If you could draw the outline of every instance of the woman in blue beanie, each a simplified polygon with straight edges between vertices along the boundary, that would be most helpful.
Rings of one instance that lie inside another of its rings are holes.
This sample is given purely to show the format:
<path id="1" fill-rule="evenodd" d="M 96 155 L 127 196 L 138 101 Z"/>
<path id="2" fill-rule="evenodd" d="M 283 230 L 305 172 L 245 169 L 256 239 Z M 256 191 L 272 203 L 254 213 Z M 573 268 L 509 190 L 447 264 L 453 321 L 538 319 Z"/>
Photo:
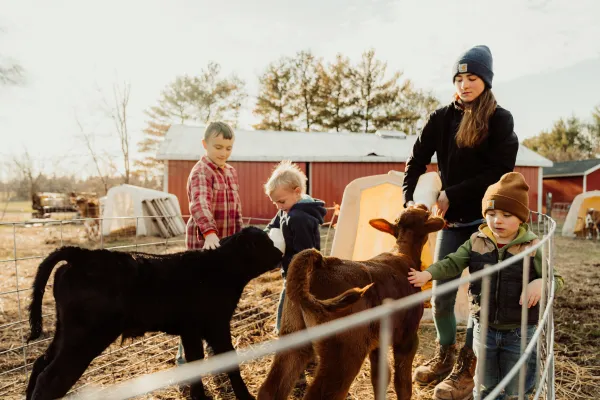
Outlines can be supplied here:
<path id="1" fill-rule="evenodd" d="M 513 171 L 519 146 L 511 113 L 498 105 L 492 92 L 493 61 L 490 49 L 486 46 L 480 45 L 470 49 L 460 56 L 453 66 L 452 77 L 456 92 L 452 102 L 432 113 L 414 145 L 410 156 L 407 160 L 403 188 L 405 207 L 413 205 L 413 193 L 419 176 L 424 173 L 435 152 L 443 188 L 437 200 L 437 206 L 441 209 L 448 224 L 438 235 L 434 262 L 443 259 L 447 254 L 455 252 L 478 228 L 484 221 L 481 215 L 481 202 L 487 187 L 498 181 L 505 173 Z M 426 385 L 443 380 L 435 387 L 434 398 L 441 400 L 456 400 L 472 398 L 476 358 L 472 350 L 473 334 L 473 324 L 469 319 L 466 342 L 456 358 L 456 319 L 454 313 L 456 290 L 450 293 L 434 297 L 432 311 L 437 333 L 438 346 L 434 357 L 415 370 L 413 378 L 419 384 Z M 440 285 L 448 280 L 434 281 L 434 285 Z"/>

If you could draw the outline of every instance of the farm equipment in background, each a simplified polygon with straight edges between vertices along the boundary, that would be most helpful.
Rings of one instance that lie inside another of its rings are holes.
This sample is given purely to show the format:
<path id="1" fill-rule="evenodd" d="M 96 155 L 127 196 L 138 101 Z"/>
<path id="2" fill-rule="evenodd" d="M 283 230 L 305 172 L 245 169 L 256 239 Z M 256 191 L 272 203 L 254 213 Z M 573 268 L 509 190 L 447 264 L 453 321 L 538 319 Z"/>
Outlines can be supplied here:
<path id="1" fill-rule="evenodd" d="M 56 218 L 59 214 L 64 220 L 67 213 L 67 219 L 84 218 L 83 224 L 88 238 L 93 239 L 98 237 L 100 233 L 99 224 L 99 218 L 101 213 L 100 206 L 100 202 L 95 193 L 88 192 L 74 193 L 76 192 L 64 193 L 39 192 L 32 194 L 32 210 L 33 208 L 32 218 L 37 218 L 42 219 L 51 217 Z"/>
<path id="2" fill-rule="evenodd" d="M 75 201 L 75 193 L 62 193 L 40 192 L 32 194 L 32 210 L 33 208 L 32 218 L 49 218 L 52 213 L 77 213 L 79 210 Z"/>
<path id="3" fill-rule="evenodd" d="M 52 213 L 73 213 L 78 214 L 73 218 L 98 218 L 100 215 L 100 210 L 99 201 L 95 193 L 87 192 L 77 193 L 73 192 L 67 193 L 37 192 L 32 195 L 32 210 L 33 208 L 32 218 L 50 218 Z"/>

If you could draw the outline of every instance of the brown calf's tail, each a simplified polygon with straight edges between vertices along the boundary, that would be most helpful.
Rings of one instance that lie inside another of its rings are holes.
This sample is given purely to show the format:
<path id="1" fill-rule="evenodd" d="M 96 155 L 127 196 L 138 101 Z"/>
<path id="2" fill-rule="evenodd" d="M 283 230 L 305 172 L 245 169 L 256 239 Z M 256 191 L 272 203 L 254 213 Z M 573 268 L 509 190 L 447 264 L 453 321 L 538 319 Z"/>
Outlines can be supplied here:
<path id="1" fill-rule="evenodd" d="M 352 288 L 337 296 L 329 299 L 321 300 L 317 299 L 310 291 L 310 279 L 315 268 L 323 268 L 325 264 L 323 257 L 320 252 L 314 249 L 309 249 L 298 253 L 293 259 L 289 267 L 286 282 L 286 293 L 290 300 L 299 303 L 303 309 L 318 314 L 340 311 L 356 303 L 366 292 L 373 284 L 372 283 L 362 288 Z"/>

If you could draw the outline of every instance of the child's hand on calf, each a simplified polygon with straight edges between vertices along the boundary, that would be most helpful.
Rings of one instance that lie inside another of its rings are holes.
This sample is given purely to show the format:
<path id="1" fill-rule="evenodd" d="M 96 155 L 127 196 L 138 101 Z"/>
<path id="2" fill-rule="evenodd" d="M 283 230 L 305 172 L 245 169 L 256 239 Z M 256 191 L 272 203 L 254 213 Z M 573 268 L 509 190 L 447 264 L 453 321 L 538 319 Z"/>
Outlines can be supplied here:
<path id="1" fill-rule="evenodd" d="M 537 304 L 541 297 L 542 283 L 542 279 L 535 279 L 529 283 L 527 287 L 528 302 L 528 309 L 534 306 Z M 519 304 L 522 305 L 523 303 L 523 292 L 520 298 Z"/>
<path id="2" fill-rule="evenodd" d="M 418 271 L 412 268 L 411 267 L 411 271 L 409 271 L 408 275 L 408 281 L 416 287 L 421 287 L 425 285 L 426 283 L 432 279 L 432 274 L 426 271 Z"/>
<path id="3" fill-rule="evenodd" d="M 214 233 L 209 233 L 205 238 L 205 242 L 202 250 L 206 250 L 215 249 L 219 247 L 220 247 L 220 242 L 218 236 Z"/>

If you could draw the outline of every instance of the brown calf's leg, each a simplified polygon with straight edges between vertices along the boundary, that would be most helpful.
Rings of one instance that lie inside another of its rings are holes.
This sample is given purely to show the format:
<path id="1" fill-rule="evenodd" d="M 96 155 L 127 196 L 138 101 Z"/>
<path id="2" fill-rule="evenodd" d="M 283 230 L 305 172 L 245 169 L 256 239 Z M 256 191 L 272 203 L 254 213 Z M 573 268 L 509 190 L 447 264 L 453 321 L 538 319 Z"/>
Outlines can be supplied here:
<path id="1" fill-rule="evenodd" d="M 271 366 L 267 378 L 260 388 L 257 399 L 260 400 L 283 400 L 287 399 L 293 388 L 295 383 L 305 369 L 306 365 L 313 358 L 313 350 L 311 346 L 307 346 L 302 348 L 276 354 Z"/>
<path id="2" fill-rule="evenodd" d="M 407 400 L 411 399 L 412 393 L 412 366 L 414 358 L 418 348 L 419 340 L 416 332 L 412 336 L 406 337 L 399 343 L 394 343 L 393 347 L 394 357 L 394 385 L 397 397 L 398 400 Z"/>
<path id="3" fill-rule="evenodd" d="M 258 395 L 258 400 L 283 400 L 287 399 L 293 388 L 295 383 L 301 375 L 309 361 L 313 358 L 314 354 L 312 346 L 308 346 L 276 354 L 270 368 L 267 378 L 260 387 Z M 306 327 L 300 306 L 291 302 L 287 296 L 284 300 L 281 322 L 280 336 L 284 336 L 305 329 Z"/>
<path id="4" fill-rule="evenodd" d="M 324 343 L 319 344 L 318 352 L 319 356 L 319 362 L 315 378 L 304 397 L 303 400 L 345 400 L 351 385 L 360 370 L 368 351 L 363 345 L 369 342 L 360 338 L 356 341 L 349 341 L 350 337 L 346 336 L 343 340 L 329 340 Z M 358 342 L 362 345 L 357 346 Z"/>
<path id="5" fill-rule="evenodd" d="M 379 371 L 380 349 L 378 348 L 370 352 L 369 356 L 371 367 L 371 381 L 372 385 L 375 395 L 376 400 L 384 400 L 386 399 L 378 399 L 377 397 L 379 381 L 379 375 L 382 371 Z M 388 387 L 390 380 L 390 372 L 388 363 L 386 363 L 387 367 L 387 377 L 386 388 Z"/>

